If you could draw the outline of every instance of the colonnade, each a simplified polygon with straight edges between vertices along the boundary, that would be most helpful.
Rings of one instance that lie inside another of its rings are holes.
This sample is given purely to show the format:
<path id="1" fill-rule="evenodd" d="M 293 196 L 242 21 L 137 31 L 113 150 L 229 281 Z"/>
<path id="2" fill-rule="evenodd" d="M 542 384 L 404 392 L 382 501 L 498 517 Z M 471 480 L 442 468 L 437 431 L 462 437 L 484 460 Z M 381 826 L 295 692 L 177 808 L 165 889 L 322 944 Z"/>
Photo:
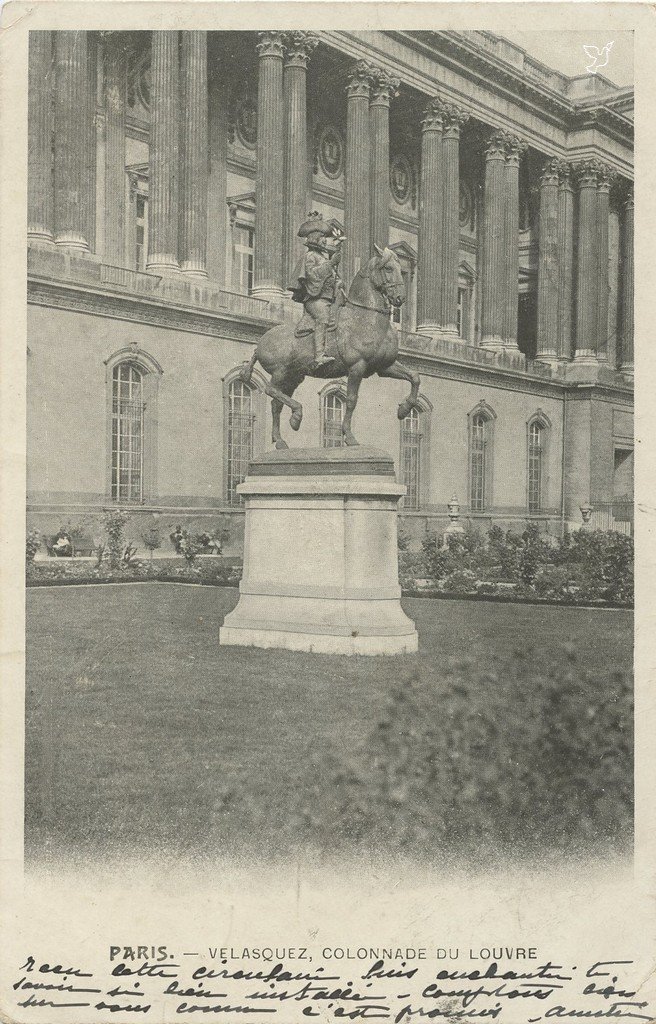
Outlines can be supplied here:
<path id="1" fill-rule="evenodd" d="M 151 127 L 149 151 L 148 271 L 207 278 L 208 197 L 219 200 L 226 167 L 225 141 L 216 128 L 227 120 L 213 79 L 208 82 L 207 32 L 153 31 L 151 46 Z M 94 250 L 96 169 L 94 68 L 87 33 L 37 31 L 30 33 L 28 238 L 82 254 Z M 573 357 L 580 362 L 608 359 L 608 213 L 613 174 L 600 162 L 590 158 L 574 164 L 546 155 L 540 176 L 537 306 L 537 358 L 553 363 Z M 311 207 L 311 183 L 308 156 L 306 81 L 308 64 L 319 40 L 313 32 L 259 32 L 258 52 L 258 123 L 256 161 L 256 237 L 253 294 L 274 299 L 282 295 L 300 249 L 296 229 Z M 459 250 L 460 136 L 471 114 L 439 97 L 428 97 L 421 124 L 417 290 L 417 332 L 456 338 Z M 346 75 L 345 245 L 342 272 L 347 283 L 376 245 L 386 245 L 389 237 L 389 111 L 400 82 L 385 69 L 360 59 Z M 496 350 L 517 351 L 519 220 L 519 167 L 527 143 L 514 134 L 494 127 L 487 138 L 478 270 L 481 293 L 481 346 Z M 114 33 L 105 37 L 104 259 L 121 264 L 125 251 L 125 50 Z M 621 368 L 630 373 L 633 365 L 633 192 L 625 190 L 621 234 Z"/>

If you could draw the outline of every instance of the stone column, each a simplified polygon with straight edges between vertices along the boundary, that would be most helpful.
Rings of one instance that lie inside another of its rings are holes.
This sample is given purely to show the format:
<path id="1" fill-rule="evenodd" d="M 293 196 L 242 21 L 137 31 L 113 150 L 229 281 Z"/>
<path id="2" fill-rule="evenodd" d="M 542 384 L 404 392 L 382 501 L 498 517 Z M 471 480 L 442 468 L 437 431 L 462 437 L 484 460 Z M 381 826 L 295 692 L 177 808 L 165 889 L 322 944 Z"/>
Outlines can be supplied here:
<path id="1" fill-rule="evenodd" d="M 631 184 L 623 207 L 622 244 L 621 312 L 621 361 L 620 366 L 623 373 L 632 378 L 634 370 L 634 199 L 633 184 Z"/>
<path id="2" fill-rule="evenodd" d="M 552 158 L 544 164 L 540 180 L 540 198 L 538 252 L 537 326 L 537 356 L 539 360 L 552 363 L 558 359 L 559 287 L 560 283 L 559 270 L 558 223 L 559 203 L 559 161 Z"/>
<path id="3" fill-rule="evenodd" d="M 28 240 L 49 243 L 53 243 L 53 179 L 52 156 L 53 132 L 52 101 L 53 79 L 52 52 L 52 32 L 32 30 L 29 34 L 28 95 L 29 106 L 28 119 Z"/>
<path id="4" fill-rule="evenodd" d="M 376 68 L 373 75 L 370 100 L 370 242 L 381 247 L 387 246 L 389 242 L 389 210 L 390 196 L 389 173 L 389 119 L 390 97 L 397 92 L 400 82 L 383 69 Z"/>
<path id="5" fill-rule="evenodd" d="M 125 124 L 126 93 L 127 83 L 126 75 L 125 42 L 122 34 L 106 33 L 104 40 L 105 66 L 105 170 L 104 193 L 104 262 L 122 267 L 125 263 L 126 234 L 125 229 L 125 183 L 126 179 Z"/>
<path id="6" fill-rule="evenodd" d="M 226 284 L 225 278 L 226 268 L 227 194 L 228 94 L 228 84 L 220 55 L 216 54 L 210 64 L 208 90 L 208 136 L 209 158 L 207 214 L 207 269 L 209 278 L 223 288 Z"/>
<path id="7" fill-rule="evenodd" d="M 208 95 L 207 72 L 207 33 L 203 31 L 183 31 L 180 37 L 181 115 L 180 218 L 180 270 L 191 277 L 207 278 L 207 204 L 208 182 Z"/>
<path id="8" fill-rule="evenodd" d="M 457 322 L 458 282 L 460 246 L 460 223 L 459 210 L 460 202 L 459 179 L 459 142 L 462 125 L 468 120 L 468 115 L 456 106 L 448 105 L 444 111 L 443 119 L 442 164 L 442 228 L 441 247 L 442 251 L 441 266 L 441 324 L 444 331 L 458 341 Z"/>
<path id="9" fill-rule="evenodd" d="M 482 321 L 481 346 L 493 349 L 504 348 L 504 332 L 505 292 L 507 249 L 505 242 L 506 169 L 506 133 L 496 129 L 490 137 L 485 155 L 485 173 L 482 268 Z"/>
<path id="10" fill-rule="evenodd" d="M 598 260 L 597 256 L 598 234 L 598 212 L 597 187 L 600 165 L 596 160 L 582 161 L 577 166 L 579 201 L 576 297 L 577 310 L 576 321 L 576 361 L 581 362 L 597 361 L 598 328 Z"/>
<path id="11" fill-rule="evenodd" d="M 72 251 L 89 252 L 89 211 L 90 205 L 88 171 L 94 155 L 92 147 L 95 143 L 89 94 L 88 34 L 83 31 L 57 31 L 55 35 L 55 116 L 54 139 L 54 183 L 55 239 L 57 244 Z"/>
<path id="12" fill-rule="evenodd" d="M 149 237 L 147 270 L 164 275 L 178 272 L 179 205 L 180 113 L 179 80 L 179 33 L 175 31 L 152 31 L 151 80 L 151 134 L 149 160 Z"/>
<path id="13" fill-rule="evenodd" d="M 597 186 L 598 219 L 597 238 L 598 273 L 598 336 L 597 357 L 600 362 L 608 362 L 608 351 L 609 331 L 608 327 L 609 309 L 609 215 L 610 191 L 612 181 L 614 176 L 608 167 L 602 166 L 600 170 Z"/>
<path id="14" fill-rule="evenodd" d="M 287 34 L 283 81 L 285 125 L 284 180 L 284 286 L 288 284 L 303 247 L 297 236 L 298 229 L 310 211 L 309 201 L 310 187 L 308 165 L 307 116 L 306 82 L 308 61 L 318 42 L 316 34 L 304 31 L 295 31 Z"/>
<path id="15" fill-rule="evenodd" d="M 346 238 L 342 268 L 343 278 L 347 291 L 355 274 L 370 255 L 370 190 L 369 185 L 370 157 L 369 103 L 372 69 L 365 61 L 360 61 L 350 70 L 347 91 L 347 130 L 346 153 L 345 212 L 345 232 Z"/>
<path id="16" fill-rule="evenodd" d="M 568 360 L 573 356 L 572 327 L 573 266 L 574 222 L 574 200 L 571 164 L 559 160 L 558 227 L 559 291 L 558 296 L 558 357 L 562 360 Z"/>
<path id="17" fill-rule="evenodd" d="M 257 141 L 254 281 L 253 294 L 271 300 L 281 299 L 283 292 L 283 176 L 284 161 L 283 78 L 283 32 L 268 31 L 259 33 L 260 41 L 257 46 L 259 57 Z"/>
<path id="18" fill-rule="evenodd" d="M 441 260 L 442 196 L 441 192 L 443 151 L 442 146 L 443 112 L 444 106 L 441 100 L 434 98 L 428 102 L 422 123 L 421 163 L 419 193 L 419 219 L 417 285 L 417 333 L 432 335 L 440 332 L 441 308 Z"/>
<path id="19" fill-rule="evenodd" d="M 506 199 L 504 219 L 505 223 L 506 263 L 504 315 L 504 349 L 518 352 L 517 337 L 519 242 L 519 165 L 521 156 L 527 147 L 516 135 L 510 135 L 507 140 L 506 157 Z"/>

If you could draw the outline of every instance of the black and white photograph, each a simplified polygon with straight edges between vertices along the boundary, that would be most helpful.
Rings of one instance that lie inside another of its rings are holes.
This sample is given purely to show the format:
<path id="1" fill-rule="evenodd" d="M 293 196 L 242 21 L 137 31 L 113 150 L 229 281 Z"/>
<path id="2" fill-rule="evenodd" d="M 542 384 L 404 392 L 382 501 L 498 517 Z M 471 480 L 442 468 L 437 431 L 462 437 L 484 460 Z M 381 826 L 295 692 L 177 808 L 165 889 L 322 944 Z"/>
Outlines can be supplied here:
<path id="1" fill-rule="evenodd" d="M 634 33 L 630 16 L 567 17 L 579 5 L 471 4 L 468 18 L 418 17 L 443 4 L 375 4 L 379 19 L 345 17 L 343 4 L 280 5 L 280 22 L 253 4 L 92 4 L 38 4 L 24 24 L 24 116 L 25 231 L 14 269 L 24 289 L 24 490 L 12 512 L 24 535 L 25 646 L 22 835 L 25 881 L 55 895 L 58 877 L 129 878 L 133 865 L 161 880 L 184 870 L 204 889 L 217 864 L 239 871 L 244 899 L 263 871 L 294 880 L 301 914 L 303 878 L 352 876 L 401 893 L 459 877 L 466 903 L 487 876 L 528 877 L 544 871 L 592 882 L 598 871 L 630 878 L 635 868 L 634 645 Z M 485 946 L 464 950 L 446 928 L 421 947 L 413 915 L 394 943 L 364 939 L 352 957 L 336 943 L 303 966 L 270 925 L 271 958 L 232 949 L 232 929 L 181 947 L 146 925 L 102 944 L 113 990 L 58 941 L 18 952 L 10 970 L 10 1021 L 171 1020 L 190 1012 L 298 1024 L 303 1019 L 458 1020 L 486 1016 L 516 1024 L 556 1017 L 623 1017 L 653 1021 L 622 944 L 570 960 L 525 938 L 519 909 L 514 939 L 488 916 Z M 534 21 L 539 7 L 560 6 L 562 19 Z M 275 999 L 244 987 L 241 968 Z M 66 918 L 52 910 L 53 928 L 65 935 Z"/>

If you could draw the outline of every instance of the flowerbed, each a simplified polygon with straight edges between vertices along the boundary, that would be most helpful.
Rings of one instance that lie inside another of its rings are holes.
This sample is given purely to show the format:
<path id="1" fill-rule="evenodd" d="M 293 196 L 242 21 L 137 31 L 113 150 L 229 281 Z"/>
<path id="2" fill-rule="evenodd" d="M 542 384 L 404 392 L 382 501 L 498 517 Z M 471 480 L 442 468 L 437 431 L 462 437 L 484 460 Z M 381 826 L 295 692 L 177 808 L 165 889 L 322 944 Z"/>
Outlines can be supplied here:
<path id="1" fill-rule="evenodd" d="M 559 539 L 542 536 L 535 525 L 529 525 L 522 535 L 493 526 L 485 537 L 473 529 L 461 535 L 447 536 L 447 543 L 440 546 L 437 535 L 427 535 L 420 552 L 400 551 L 399 559 L 401 584 L 405 592 L 418 594 L 497 597 L 507 599 L 578 604 L 602 604 L 620 607 L 632 607 L 634 594 L 633 539 L 613 531 L 579 531 Z"/>
<path id="2" fill-rule="evenodd" d="M 168 582 L 185 582 L 209 584 L 220 586 L 237 586 L 241 578 L 241 565 L 229 564 L 218 559 L 200 557 L 192 564 L 180 564 L 180 558 L 149 560 L 135 559 L 114 569 L 106 562 L 98 563 L 90 560 L 56 559 L 45 562 L 27 562 L 26 581 L 28 586 L 61 584 L 141 582 L 153 581 Z"/>

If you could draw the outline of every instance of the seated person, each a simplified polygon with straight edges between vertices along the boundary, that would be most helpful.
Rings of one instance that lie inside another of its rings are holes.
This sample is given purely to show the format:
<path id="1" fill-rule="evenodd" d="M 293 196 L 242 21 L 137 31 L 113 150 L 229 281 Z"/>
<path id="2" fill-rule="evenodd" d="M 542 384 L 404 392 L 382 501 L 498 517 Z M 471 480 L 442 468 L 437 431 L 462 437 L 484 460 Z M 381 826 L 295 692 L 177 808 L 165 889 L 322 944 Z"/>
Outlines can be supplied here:
<path id="1" fill-rule="evenodd" d="M 182 554 L 183 544 L 186 535 L 179 524 L 178 524 L 170 535 L 170 539 L 177 555 Z"/>
<path id="2" fill-rule="evenodd" d="M 72 554 L 72 543 L 69 535 L 65 531 L 60 530 L 53 540 L 52 549 L 57 557 L 70 557 Z"/>

